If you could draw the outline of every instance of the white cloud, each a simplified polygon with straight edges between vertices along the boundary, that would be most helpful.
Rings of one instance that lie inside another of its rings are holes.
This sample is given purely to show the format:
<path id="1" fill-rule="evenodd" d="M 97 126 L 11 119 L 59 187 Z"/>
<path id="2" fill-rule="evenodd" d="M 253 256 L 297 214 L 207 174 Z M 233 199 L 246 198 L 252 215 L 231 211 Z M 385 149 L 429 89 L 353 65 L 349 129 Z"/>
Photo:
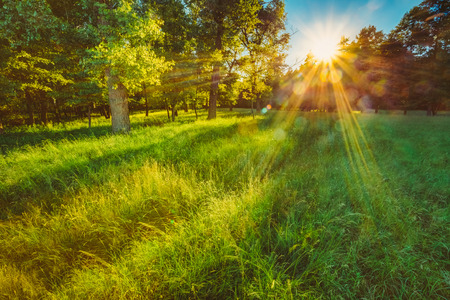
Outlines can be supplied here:
<path id="1" fill-rule="evenodd" d="M 372 12 L 373 12 L 379 9 L 384 5 L 383 1 L 377 0 L 370 0 L 366 5 L 367 9 L 371 10 L 369 11 Z"/>

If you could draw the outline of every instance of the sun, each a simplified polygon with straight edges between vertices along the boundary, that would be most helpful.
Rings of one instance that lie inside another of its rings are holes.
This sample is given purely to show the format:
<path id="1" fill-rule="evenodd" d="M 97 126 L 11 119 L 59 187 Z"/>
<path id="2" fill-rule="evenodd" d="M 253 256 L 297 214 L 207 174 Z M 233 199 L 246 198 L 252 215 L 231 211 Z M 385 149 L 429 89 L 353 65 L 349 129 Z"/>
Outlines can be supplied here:
<path id="1" fill-rule="evenodd" d="M 332 60 L 336 56 L 338 52 L 338 44 L 339 40 L 337 37 L 329 35 L 324 35 L 322 36 L 316 36 L 312 39 L 310 51 L 315 58 L 320 61 L 324 62 L 328 62 Z"/>
<path id="2" fill-rule="evenodd" d="M 318 61 L 328 63 L 332 62 L 334 58 L 338 56 L 340 47 L 339 45 L 342 38 L 350 33 L 353 32 L 353 27 L 351 26 L 347 17 L 337 18 L 332 14 L 326 15 L 322 15 L 317 16 L 316 20 L 309 23 L 305 23 L 301 25 L 301 32 L 304 36 L 302 48 L 310 53 Z"/>

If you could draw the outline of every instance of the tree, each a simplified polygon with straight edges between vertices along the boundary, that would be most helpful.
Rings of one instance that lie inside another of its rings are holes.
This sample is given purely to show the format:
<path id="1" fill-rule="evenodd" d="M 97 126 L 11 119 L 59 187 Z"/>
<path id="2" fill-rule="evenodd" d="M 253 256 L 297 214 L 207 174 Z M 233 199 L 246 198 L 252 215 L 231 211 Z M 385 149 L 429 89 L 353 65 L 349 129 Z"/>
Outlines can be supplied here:
<path id="1" fill-rule="evenodd" d="M 228 39 L 236 34 L 236 30 L 233 26 L 232 21 L 233 12 L 240 1 L 234 0 L 223 1 L 221 0 L 192 0 L 190 3 L 190 9 L 192 16 L 196 21 L 198 34 L 196 37 L 198 40 L 198 46 L 197 51 L 200 57 L 202 52 L 208 52 L 213 65 L 210 90 L 209 102 L 208 119 L 216 119 L 216 114 L 217 102 L 219 93 L 220 71 L 222 64 L 221 58 L 224 47 L 224 40 Z"/>
<path id="2" fill-rule="evenodd" d="M 385 103 L 383 102 L 384 96 L 384 86 L 386 82 L 385 74 L 383 72 L 383 63 L 381 55 L 381 47 L 385 39 L 385 35 L 382 31 L 378 31 L 376 27 L 372 25 L 361 29 L 360 33 L 356 36 L 356 40 L 351 43 L 346 47 L 347 54 L 351 54 L 354 55 L 354 85 L 357 89 L 360 95 L 364 98 L 370 99 L 371 105 L 375 110 L 375 114 Z"/>
<path id="3" fill-rule="evenodd" d="M 414 64 L 412 55 L 408 52 L 405 46 L 391 35 L 382 43 L 381 49 L 383 77 L 385 80 L 383 97 L 391 106 L 403 109 L 405 115 L 408 109 L 416 107 L 416 103 L 412 101 L 411 93 L 412 79 L 414 75 Z"/>
<path id="4" fill-rule="evenodd" d="M 0 133 L 3 132 L 4 119 L 8 113 L 11 113 L 11 110 L 9 106 L 10 102 L 8 100 L 14 92 L 14 87 L 11 83 L 6 76 L 5 71 L 6 66 L 10 56 L 12 54 L 7 40 L 0 37 Z"/>
<path id="5" fill-rule="evenodd" d="M 193 82 L 196 77 L 196 59 L 193 53 L 194 46 L 191 38 L 192 34 L 190 30 L 190 22 L 183 2 L 179 0 L 150 0 L 150 4 L 161 18 L 163 22 L 161 28 L 164 33 L 164 36 L 159 43 L 161 51 L 167 60 L 171 60 L 174 64 L 172 68 L 164 73 L 162 77 L 162 86 L 161 88 L 164 92 L 164 100 L 167 109 L 172 111 L 172 120 L 174 120 L 179 103 L 183 102 L 185 110 L 187 110 L 188 102 L 188 90 L 192 88 Z"/>
<path id="6" fill-rule="evenodd" d="M 416 71 L 414 75 L 415 80 L 413 92 L 415 98 L 421 98 L 424 106 L 426 106 L 428 115 L 435 115 L 438 108 L 443 105 L 450 92 L 450 85 L 447 79 L 450 66 L 450 3 L 445 0 L 425 0 L 420 5 L 416 6 L 406 13 L 398 25 L 391 33 L 392 37 L 402 42 L 405 46 L 415 57 Z M 426 96 L 422 93 L 426 89 Z"/>
<path id="7" fill-rule="evenodd" d="M 46 2 L 42 0 L 30 0 L 18 1 L 4 0 L 0 12 L 1 38 L 10 46 L 11 52 L 3 73 L 10 81 L 14 88 L 16 97 L 23 100 L 27 109 L 29 126 L 34 124 L 34 105 L 39 104 L 41 115 L 41 123 L 47 124 L 47 113 L 49 100 L 53 100 L 51 93 L 63 85 L 70 83 L 63 75 L 63 71 L 56 66 L 54 59 L 61 53 L 61 48 L 58 44 L 57 33 L 61 30 L 60 24 L 54 16 Z"/>
<path id="8" fill-rule="evenodd" d="M 41 123 L 46 126 L 48 121 L 47 117 L 49 93 L 57 89 L 59 85 L 64 85 L 70 83 L 70 81 L 64 78 L 59 70 L 55 70 L 51 68 L 54 64 L 51 60 L 37 56 L 33 56 L 24 50 L 11 57 L 8 62 L 6 70 L 7 77 L 17 83 L 17 88 L 16 93 L 23 96 L 26 101 L 26 105 L 29 118 L 27 124 L 34 125 L 33 106 L 36 99 L 37 99 L 39 103 L 41 114 Z"/>
<path id="9" fill-rule="evenodd" d="M 101 42 L 90 50 L 90 57 L 86 58 L 85 62 L 91 73 L 104 72 L 108 89 L 108 95 L 111 112 L 112 128 L 113 132 L 128 132 L 130 128 L 128 105 L 128 96 L 142 89 L 143 82 L 150 84 L 159 84 L 159 75 L 171 66 L 162 56 L 158 56 L 152 47 L 153 43 L 162 37 L 160 29 L 160 22 L 155 19 L 152 12 L 148 10 L 146 16 L 141 16 L 133 10 L 132 2 L 125 1 L 111 1 L 107 3 L 94 2 L 94 6 L 98 11 L 100 21 L 96 24 L 88 24 L 88 30 L 96 33 Z"/>
<path id="10" fill-rule="evenodd" d="M 243 70 L 246 74 L 247 80 L 250 86 L 249 93 L 245 94 L 252 103 L 256 101 L 256 108 L 259 112 L 261 108 L 261 100 L 263 94 L 271 91 L 271 87 L 268 83 L 275 69 L 270 67 L 280 65 L 280 59 L 283 60 L 284 56 L 282 53 L 287 47 L 289 40 L 289 35 L 284 32 L 286 16 L 284 10 L 284 2 L 279 0 L 274 0 L 265 2 L 256 0 L 248 1 L 241 0 L 234 16 L 236 29 L 238 28 L 241 42 L 248 54 L 245 60 L 246 65 Z"/>

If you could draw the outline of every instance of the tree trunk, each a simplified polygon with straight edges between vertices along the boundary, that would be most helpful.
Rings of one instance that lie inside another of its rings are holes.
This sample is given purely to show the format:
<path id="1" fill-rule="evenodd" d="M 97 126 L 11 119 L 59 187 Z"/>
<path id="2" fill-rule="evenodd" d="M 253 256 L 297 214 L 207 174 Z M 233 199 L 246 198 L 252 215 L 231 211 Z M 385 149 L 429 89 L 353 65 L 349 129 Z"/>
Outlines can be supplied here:
<path id="1" fill-rule="evenodd" d="M 427 116 L 432 116 L 432 109 L 430 103 L 427 107 Z"/>
<path id="2" fill-rule="evenodd" d="M 118 75 L 111 75 L 111 71 L 108 67 L 105 72 L 107 77 L 107 81 L 109 100 L 110 107 L 111 111 L 112 129 L 113 133 L 129 132 L 131 128 L 130 125 L 127 90 L 118 77 Z"/>
<path id="3" fill-rule="evenodd" d="M 1 111 L 0 114 L 0 134 L 3 134 L 4 132 L 4 130 L 3 125 Z"/>
<path id="4" fill-rule="evenodd" d="M 62 123 L 62 119 L 60 110 L 58 102 L 58 100 L 55 100 L 54 105 L 56 121 L 56 123 Z"/>
<path id="5" fill-rule="evenodd" d="M 184 112 L 188 113 L 188 104 L 186 100 L 184 103 Z"/>
<path id="6" fill-rule="evenodd" d="M 233 111 L 233 105 L 231 101 L 229 101 L 229 110 L 230 112 Z"/>
<path id="7" fill-rule="evenodd" d="M 89 102 L 88 109 L 88 114 L 87 112 L 88 118 L 88 128 L 91 129 L 91 108 L 92 104 L 90 103 Z"/>
<path id="8" fill-rule="evenodd" d="M 146 117 L 148 117 L 149 113 L 148 98 L 146 87 L 145 82 L 143 85 L 144 91 L 145 101 L 145 105 Z"/>
<path id="9" fill-rule="evenodd" d="M 41 100 L 40 110 L 41 117 L 40 115 L 41 123 L 42 125 L 47 126 L 48 124 L 47 111 L 48 113 L 48 102 L 45 98 L 44 100 Z"/>
<path id="10" fill-rule="evenodd" d="M 172 122 L 176 121 L 175 120 L 175 116 L 177 115 L 176 106 L 174 105 L 171 106 L 171 110 Z"/>
<path id="11" fill-rule="evenodd" d="M 27 111 L 28 115 L 27 125 L 32 126 L 33 126 L 34 122 L 33 107 L 32 99 L 30 94 L 29 92 L 25 92 L 26 102 Z"/>
<path id="12" fill-rule="evenodd" d="M 220 67 L 219 65 L 215 65 L 213 69 L 213 73 L 212 75 L 211 82 L 210 97 L 209 102 L 208 119 L 215 119 L 216 117 L 217 104 L 220 75 Z"/>
<path id="13" fill-rule="evenodd" d="M 219 88 L 220 74 L 220 64 L 215 62 L 213 69 L 213 73 L 211 79 L 211 85 L 209 105 L 208 115 L 208 119 L 215 119 L 216 117 L 217 104 Z M 217 26 L 217 30 L 215 44 L 215 50 L 222 51 L 222 38 L 224 30 L 223 18 L 216 20 Z"/>
<path id="14" fill-rule="evenodd" d="M 407 115 L 407 111 L 406 108 L 403 112 L 404 115 Z"/>
<path id="15" fill-rule="evenodd" d="M 196 117 L 196 120 L 198 120 L 197 107 L 196 109 L 197 105 L 195 100 L 194 102 L 193 106 L 194 104 L 194 109 Z"/>
<path id="16" fill-rule="evenodd" d="M 254 120 L 255 118 L 254 109 L 253 105 L 254 107 L 253 102 L 253 100 L 251 100 L 251 110 L 253 118 Z"/>
<path id="17" fill-rule="evenodd" d="M 168 120 L 170 121 L 170 114 L 169 107 L 167 101 L 167 100 L 166 98 L 164 102 L 167 113 Z"/>
<path id="18" fill-rule="evenodd" d="M 101 106 L 101 110 L 100 108 L 101 114 L 106 118 L 104 119 L 109 119 L 110 117 L 110 110 L 108 105 L 106 104 L 102 105 Z"/>
<path id="19" fill-rule="evenodd" d="M 256 111 L 259 112 L 261 111 L 261 105 L 262 107 L 261 103 L 261 99 L 259 94 L 256 99 Z"/>

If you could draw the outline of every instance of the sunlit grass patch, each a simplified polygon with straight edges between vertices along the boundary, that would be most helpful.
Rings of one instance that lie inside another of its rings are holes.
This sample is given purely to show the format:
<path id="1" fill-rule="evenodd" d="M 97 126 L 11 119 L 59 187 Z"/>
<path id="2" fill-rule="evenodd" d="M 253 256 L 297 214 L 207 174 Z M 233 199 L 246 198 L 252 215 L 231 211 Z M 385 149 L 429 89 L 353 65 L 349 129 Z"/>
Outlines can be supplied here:
<path id="1" fill-rule="evenodd" d="M 314 113 L 271 112 L 265 116 L 230 117 L 212 121 L 198 120 L 145 127 L 138 124 L 129 135 L 84 136 L 71 140 L 58 139 L 23 148 L 15 148 L 2 158 L 2 186 L 2 199 L 22 199 L 21 210 L 6 212 L 0 226 L 0 262 L 5 274 L 12 273 L 16 279 L 0 287 L 8 296 L 18 291 L 27 297 L 66 299 L 229 298 L 359 298 L 370 297 L 434 299 L 448 295 L 449 215 L 448 201 L 449 187 L 448 152 L 447 119 L 359 114 L 355 117 L 364 136 L 354 138 L 347 146 L 344 136 L 350 125 L 336 114 Z M 367 163 L 356 165 L 362 154 Z M 359 142 L 360 149 L 352 148 Z"/>

